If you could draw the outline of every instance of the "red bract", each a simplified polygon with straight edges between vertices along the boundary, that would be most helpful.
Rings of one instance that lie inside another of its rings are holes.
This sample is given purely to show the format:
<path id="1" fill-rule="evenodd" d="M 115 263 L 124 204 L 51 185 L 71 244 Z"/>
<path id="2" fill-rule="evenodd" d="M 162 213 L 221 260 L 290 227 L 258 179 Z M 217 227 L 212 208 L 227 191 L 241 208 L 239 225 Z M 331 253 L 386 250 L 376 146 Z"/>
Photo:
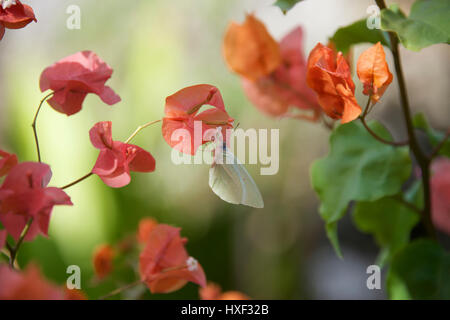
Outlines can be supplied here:
<path id="1" fill-rule="evenodd" d="M 0 149 L 0 177 L 4 176 L 5 175 L 9 172 L 11 168 L 15 166 L 18 162 L 17 156 L 14 154 L 10 154 Z"/>
<path id="2" fill-rule="evenodd" d="M 35 265 L 31 265 L 23 272 L 14 271 L 6 265 L 0 265 L 0 300 L 63 300 L 65 296 L 63 289 L 47 281 L 41 274 L 39 270 Z"/>
<path id="3" fill-rule="evenodd" d="M 109 105 L 113 105 L 121 100 L 119 96 L 109 87 L 104 85 L 111 76 L 114 71 L 92 51 L 84 51 L 76 53 L 61 60 L 44 70 L 40 79 L 40 88 L 42 92 L 50 89 L 54 91 L 54 95 L 47 101 L 54 109 L 69 116 L 81 111 L 83 101 L 88 93 L 93 93 L 98 95 L 102 101 Z"/>
<path id="4" fill-rule="evenodd" d="M 137 146 L 117 141 L 113 141 L 111 128 L 113 124 L 109 121 L 97 122 L 89 132 L 91 141 L 95 148 L 99 149 L 100 153 L 92 172 L 100 177 L 104 183 L 113 188 L 119 188 L 128 184 L 131 180 L 130 171 L 141 172 L 151 172 L 155 170 L 155 160 L 150 153 Z"/>
<path id="5" fill-rule="evenodd" d="M 180 229 L 164 224 L 159 224 L 154 228 L 149 237 L 146 246 L 140 256 L 140 271 L 141 279 L 145 282 L 152 293 L 167 293 L 175 291 L 183 287 L 189 281 L 198 284 L 202 287 L 206 285 L 206 278 L 203 270 L 196 260 L 188 255 L 184 246 L 188 239 L 180 238 Z"/>
<path id="6" fill-rule="evenodd" d="M 284 37 L 281 41 L 279 45 L 281 53 L 282 63 L 269 75 L 258 79 L 254 81 L 242 78 L 242 84 L 245 92 L 252 103 L 263 112 L 271 116 L 288 116 L 289 107 L 293 107 L 304 110 L 312 110 L 313 114 L 309 120 L 317 120 L 321 110 L 314 92 L 306 85 L 306 61 L 303 54 L 303 32 L 301 27 L 297 27 Z"/>
<path id="7" fill-rule="evenodd" d="M 0 40 L 3 38 L 6 28 L 11 29 L 18 29 L 23 28 L 31 22 L 33 21 L 37 21 L 34 14 L 32 8 L 27 5 L 22 4 L 19 0 L 0 0 Z"/>
<path id="8" fill-rule="evenodd" d="M 446 158 L 439 158 L 434 161 L 432 168 L 433 175 L 431 179 L 432 203 L 432 219 L 435 226 L 450 235 L 450 159 Z"/>
<path id="9" fill-rule="evenodd" d="M 25 240 L 29 241 L 33 239 L 40 233 L 47 236 L 50 217 L 54 205 L 73 205 L 69 197 L 65 192 L 58 188 L 52 187 L 46 187 L 50 180 L 52 174 L 49 166 L 41 163 L 25 162 L 14 166 L 6 177 L 0 189 L 0 220 L 10 235 L 17 241 L 20 235 L 28 221 L 33 217 L 33 221 L 27 234 Z"/>
<path id="10" fill-rule="evenodd" d="M 214 135 L 208 135 L 204 133 L 208 130 L 222 127 L 223 129 L 232 128 L 233 119 L 227 114 L 220 92 L 216 87 L 206 84 L 202 84 L 185 88 L 166 98 L 165 113 L 162 126 L 162 133 L 165 140 L 172 148 L 184 153 L 194 155 L 200 145 L 209 142 Z M 199 109 L 204 105 L 215 107 L 198 113 Z M 198 121 L 199 132 L 194 131 L 194 121 Z M 227 142 L 227 136 L 223 139 Z"/>
<path id="11" fill-rule="evenodd" d="M 319 103 L 326 114 L 333 119 L 341 119 L 341 123 L 347 123 L 357 118 L 361 112 L 361 108 L 358 104 L 354 95 L 355 90 L 355 86 L 352 80 L 349 66 L 341 52 L 336 53 L 330 48 L 324 46 L 319 42 L 309 55 L 307 69 L 307 85 L 317 93 Z"/>

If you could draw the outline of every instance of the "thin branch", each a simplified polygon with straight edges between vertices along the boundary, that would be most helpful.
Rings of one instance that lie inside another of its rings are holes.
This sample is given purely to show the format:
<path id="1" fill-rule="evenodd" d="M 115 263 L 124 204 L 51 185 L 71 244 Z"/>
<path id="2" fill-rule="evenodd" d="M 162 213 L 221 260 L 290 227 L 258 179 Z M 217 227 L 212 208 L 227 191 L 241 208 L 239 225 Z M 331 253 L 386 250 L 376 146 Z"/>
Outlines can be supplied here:
<path id="1" fill-rule="evenodd" d="M 79 183 L 80 182 L 88 178 L 92 175 L 94 174 L 91 172 L 82 177 L 62 187 L 59 189 L 63 190 L 72 186 Z"/>
<path id="2" fill-rule="evenodd" d="M 382 143 L 390 145 L 397 147 L 400 146 L 404 146 L 409 144 L 409 142 L 407 141 L 396 142 L 387 140 L 377 135 L 368 125 L 365 119 L 366 115 L 367 116 L 371 101 L 371 96 L 369 96 L 366 106 L 363 113 L 359 118 L 366 129 L 375 139 Z"/>
<path id="3" fill-rule="evenodd" d="M 37 110 L 33 119 L 32 125 L 34 136 L 37 152 L 38 157 L 38 161 L 41 162 L 41 156 L 38 138 L 36 124 L 37 126 L 37 119 L 42 106 L 45 101 L 49 98 L 55 94 L 55 92 L 52 92 L 47 95 L 41 100 Z"/>
<path id="4" fill-rule="evenodd" d="M 430 175 L 430 159 L 421 148 L 418 142 L 414 129 L 411 114 L 405 79 L 403 73 L 399 49 L 399 39 L 395 32 L 388 32 L 390 40 L 390 47 L 394 60 L 397 81 L 399 86 L 401 105 L 408 135 L 410 148 L 421 169 L 421 173 L 424 196 L 424 207 L 422 213 L 422 222 L 429 236 L 434 239 L 436 238 L 435 230 L 431 218 L 432 207 L 431 198 Z M 386 9 L 386 5 L 384 0 L 375 0 L 380 9 Z"/>
<path id="5" fill-rule="evenodd" d="M 362 123 L 368 132 L 377 140 L 382 143 L 397 147 L 402 146 L 408 145 L 408 141 L 404 141 L 396 142 L 387 140 L 377 135 L 368 125 L 363 117 L 360 117 L 360 119 Z"/>
<path id="6" fill-rule="evenodd" d="M 444 137 L 433 150 L 429 157 L 430 161 L 431 160 L 438 155 L 439 152 L 442 148 L 448 139 L 450 135 L 450 129 L 448 129 L 445 136 Z"/>
<path id="7" fill-rule="evenodd" d="M 159 122 L 163 120 L 160 119 L 158 120 L 152 121 L 138 127 L 125 142 L 125 143 L 129 143 L 140 131 L 147 127 L 151 125 Z"/>
<path id="8" fill-rule="evenodd" d="M 412 210 L 418 213 L 419 214 L 421 214 L 421 209 L 416 206 L 413 204 L 407 201 L 402 197 L 398 195 L 390 197 L 395 200 Z"/>
<path id="9" fill-rule="evenodd" d="M 116 289 L 109 293 L 99 298 L 99 300 L 105 300 L 105 299 L 118 294 L 124 291 L 142 283 L 143 283 L 143 280 L 139 280 L 132 283 L 126 285 L 120 288 Z"/>
<path id="10" fill-rule="evenodd" d="M 14 248 L 11 248 L 8 243 L 8 248 L 10 251 L 10 267 L 14 269 L 14 265 L 17 254 L 30 228 L 32 223 L 33 223 L 33 218 L 30 218 L 24 228 L 21 234 L 19 239 Z"/>

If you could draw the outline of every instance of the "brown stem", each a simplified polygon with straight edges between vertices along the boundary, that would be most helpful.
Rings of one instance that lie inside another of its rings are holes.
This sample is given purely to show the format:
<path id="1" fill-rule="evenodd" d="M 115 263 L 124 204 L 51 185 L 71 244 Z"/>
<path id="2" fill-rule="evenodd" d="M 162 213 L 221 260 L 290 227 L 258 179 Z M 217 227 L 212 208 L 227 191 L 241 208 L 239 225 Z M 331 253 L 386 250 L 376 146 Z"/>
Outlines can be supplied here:
<path id="1" fill-rule="evenodd" d="M 54 95 L 55 92 L 52 92 L 47 95 L 41 100 L 33 120 L 32 125 L 34 136 L 36 147 L 37 149 L 38 161 L 41 162 L 41 157 L 39 143 L 38 138 L 36 125 L 37 123 L 37 119 L 42 106 L 45 101 L 49 98 Z"/>
<path id="2" fill-rule="evenodd" d="M 159 120 L 155 120 L 144 124 L 144 125 L 139 126 L 131 135 L 125 142 L 125 143 L 129 143 L 141 130 L 151 125 L 159 122 L 163 120 L 160 119 Z"/>
<path id="3" fill-rule="evenodd" d="M 72 186 L 79 183 L 80 182 L 88 178 L 92 175 L 94 174 L 91 172 L 82 177 L 64 186 L 59 189 L 62 189 L 63 190 Z"/>
<path id="4" fill-rule="evenodd" d="M 429 157 L 430 162 L 434 157 L 436 157 L 441 149 L 444 145 L 445 143 L 448 139 L 450 135 L 450 129 L 448 129 L 445 136 L 444 137 L 433 150 Z"/>
<path id="5" fill-rule="evenodd" d="M 390 48 L 393 55 L 397 79 L 399 87 L 401 104 L 409 140 L 409 144 L 411 151 L 415 157 L 419 166 L 420 166 L 422 174 L 422 180 L 424 196 L 424 207 L 422 211 L 422 221 L 430 238 L 435 238 L 435 232 L 431 217 L 432 207 L 431 207 L 430 172 L 429 168 L 430 164 L 430 160 L 429 159 L 420 147 L 415 133 L 411 115 L 410 106 L 407 93 L 406 83 L 404 78 L 399 50 L 399 40 L 395 32 L 389 32 L 390 44 Z M 380 9 L 385 9 L 386 5 L 384 0 L 375 0 Z"/>
<path id="6" fill-rule="evenodd" d="M 30 228 L 33 221 L 33 218 L 30 218 L 24 228 L 14 248 L 11 248 L 8 243 L 7 249 L 8 248 L 10 252 L 10 267 L 14 269 L 14 265 L 17 254 Z"/>
<path id="7" fill-rule="evenodd" d="M 413 204 L 407 201 L 400 195 L 395 195 L 397 196 L 392 196 L 391 198 L 402 204 L 412 210 L 418 213 L 419 214 L 421 214 L 421 210 Z"/>
<path id="8" fill-rule="evenodd" d="M 366 122 L 365 117 L 367 116 L 371 101 L 371 97 L 369 96 L 365 109 L 361 117 L 359 117 L 359 118 L 366 129 L 375 139 L 382 143 L 394 146 L 404 146 L 409 144 L 409 142 L 407 141 L 396 142 L 387 140 L 379 136 L 370 128 Z"/>
<path id="9" fill-rule="evenodd" d="M 363 117 L 360 117 L 360 119 L 362 123 L 368 132 L 377 140 L 382 143 L 397 147 L 399 146 L 403 146 L 408 145 L 408 141 L 395 142 L 387 140 L 377 135 L 368 125 Z"/>
<path id="10" fill-rule="evenodd" d="M 126 290 L 142 283 L 143 283 L 143 280 L 139 280 L 132 283 L 126 285 L 120 288 L 116 289 L 105 295 L 99 298 L 99 300 L 103 300 L 110 297 L 118 294 Z"/>

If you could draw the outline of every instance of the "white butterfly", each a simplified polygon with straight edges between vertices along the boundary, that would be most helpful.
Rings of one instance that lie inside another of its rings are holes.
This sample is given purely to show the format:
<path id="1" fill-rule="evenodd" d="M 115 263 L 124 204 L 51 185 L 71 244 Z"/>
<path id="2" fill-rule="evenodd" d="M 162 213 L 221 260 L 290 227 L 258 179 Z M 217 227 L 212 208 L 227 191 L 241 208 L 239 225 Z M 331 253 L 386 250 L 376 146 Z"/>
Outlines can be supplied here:
<path id="1" fill-rule="evenodd" d="M 220 139 L 216 139 L 216 144 L 222 145 L 222 148 L 216 148 L 215 160 L 209 170 L 209 185 L 213 192 L 223 200 L 233 204 L 241 204 L 257 208 L 264 208 L 264 202 L 261 194 L 255 182 L 245 168 L 233 154 L 226 148 L 226 144 Z"/>

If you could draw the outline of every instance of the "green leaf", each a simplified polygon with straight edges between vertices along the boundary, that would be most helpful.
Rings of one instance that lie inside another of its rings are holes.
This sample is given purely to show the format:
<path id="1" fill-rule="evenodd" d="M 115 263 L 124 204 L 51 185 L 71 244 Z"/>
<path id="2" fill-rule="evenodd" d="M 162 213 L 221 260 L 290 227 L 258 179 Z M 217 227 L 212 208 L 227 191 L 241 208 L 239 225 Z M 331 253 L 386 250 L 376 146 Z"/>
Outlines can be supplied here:
<path id="1" fill-rule="evenodd" d="M 362 19 L 350 25 L 345 27 L 339 28 L 330 40 L 335 44 L 336 50 L 344 53 L 347 53 L 351 46 L 356 44 L 363 43 L 372 43 L 374 44 L 378 42 L 388 47 L 389 47 L 389 42 L 387 33 L 382 31 L 378 29 L 368 29 L 366 23 L 366 19 Z"/>
<path id="2" fill-rule="evenodd" d="M 339 255 L 339 248 L 337 236 L 337 223 L 344 215 L 350 201 L 374 201 L 387 196 L 399 193 L 403 182 L 409 177 L 411 170 L 411 162 L 407 147 L 395 147 L 381 143 L 373 138 L 366 130 L 360 122 L 353 121 L 336 128 L 330 136 L 330 152 L 326 157 L 315 161 L 312 166 L 310 172 L 312 185 L 321 200 L 319 211 L 326 224 L 327 234 Z M 386 139 L 391 139 L 389 132 L 378 122 L 372 121 L 368 124 L 372 130 L 380 136 Z"/>
<path id="3" fill-rule="evenodd" d="M 402 44 L 408 49 L 414 51 L 420 51 L 421 49 L 437 43 L 449 43 L 450 39 L 450 1 L 446 0 L 417 0 L 412 7 L 409 17 L 405 17 L 402 13 L 391 8 L 381 10 L 381 28 L 386 31 L 391 31 L 396 32 Z"/>
<path id="4" fill-rule="evenodd" d="M 413 124 L 415 128 L 422 130 L 425 132 L 429 139 L 431 144 L 434 146 L 436 146 L 444 139 L 445 135 L 444 133 L 434 129 L 430 126 L 425 117 L 424 113 L 417 113 L 413 118 Z M 438 154 L 443 156 L 450 157 L 450 140 L 448 139 L 443 145 L 438 153 Z"/>
<path id="5" fill-rule="evenodd" d="M 302 0 L 277 0 L 274 5 L 279 7 L 282 11 L 284 14 L 291 9 L 299 2 L 304 1 Z"/>
<path id="6" fill-rule="evenodd" d="M 391 298 L 401 298 L 406 295 L 414 299 L 450 299 L 450 254 L 436 243 L 430 240 L 421 239 L 413 242 L 399 251 L 394 257 L 387 277 L 387 285 L 389 294 Z"/>
<path id="7" fill-rule="evenodd" d="M 382 249 L 382 254 L 379 255 L 378 264 L 381 265 L 390 260 L 397 250 L 401 248 L 409 242 L 410 233 L 414 226 L 419 222 L 420 218 L 419 213 L 399 201 L 398 198 L 390 197 L 386 197 L 373 202 L 358 202 L 355 208 L 353 216 L 353 220 L 358 229 L 363 232 L 368 233 L 373 235 L 377 243 Z"/>

